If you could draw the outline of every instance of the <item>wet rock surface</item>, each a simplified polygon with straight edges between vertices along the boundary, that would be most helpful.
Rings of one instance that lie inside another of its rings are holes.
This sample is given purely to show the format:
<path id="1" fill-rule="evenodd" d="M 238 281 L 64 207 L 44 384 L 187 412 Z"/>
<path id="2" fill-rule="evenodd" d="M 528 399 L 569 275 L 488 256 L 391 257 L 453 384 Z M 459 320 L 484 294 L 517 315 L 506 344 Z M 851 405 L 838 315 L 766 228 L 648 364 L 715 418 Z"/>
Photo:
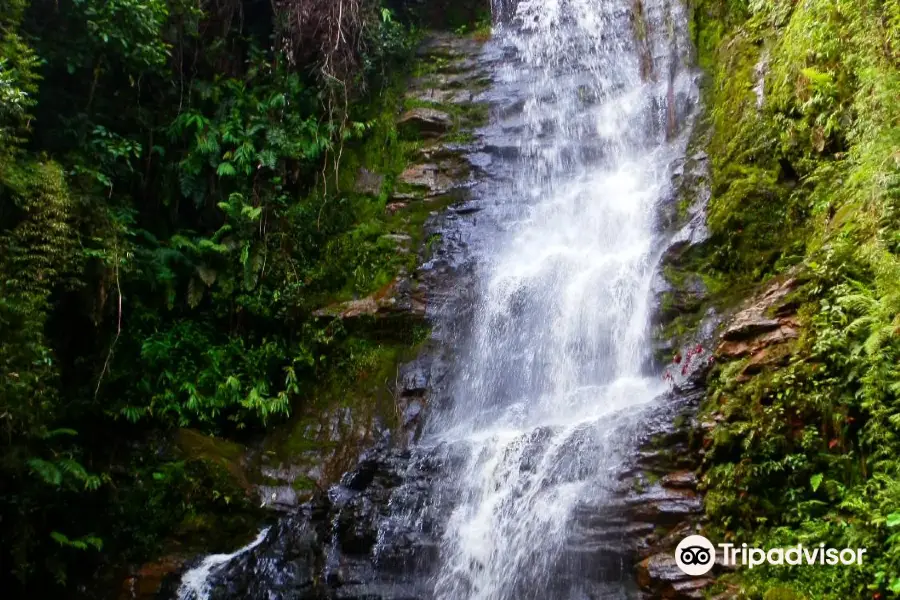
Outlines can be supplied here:
<path id="1" fill-rule="evenodd" d="M 680 223 L 663 258 L 664 263 L 674 262 L 690 250 L 706 242 L 710 235 L 706 223 L 707 209 L 711 195 L 709 167 L 709 157 L 705 151 L 700 150 L 695 152 L 673 168 L 673 181 L 678 201 L 672 204 L 663 219 L 672 224 Z M 683 214 L 679 215 L 679 204 Z"/>
<path id="2" fill-rule="evenodd" d="M 392 521 L 393 510 L 398 505 L 416 508 L 428 501 L 426 493 L 430 486 L 429 479 L 441 465 L 412 457 L 409 451 L 391 448 L 389 443 L 382 443 L 362 455 L 356 468 L 348 473 L 325 494 L 320 494 L 274 525 L 259 545 L 235 558 L 210 576 L 211 600 L 336 599 L 394 599 L 427 597 L 424 589 L 416 589 L 422 579 L 408 576 L 420 565 L 435 557 L 435 542 L 418 530 L 409 530 Z"/>
<path id="3" fill-rule="evenodd" d="M 761 369 L 789 356 L 790 343 L 799 337 L 799 324 L 791 294 L 797 287 L 796 280 L 789 275 L 773 282 L 760 293 L 726 316 L 710 308 L 682 345 L 673 349 L 674 356 L 664 375 L 673 389 L 669 415 L 650 428 L 656 431 L 644 445 L 633 471 L 627 475 L 632 491 L 628 499 L 633 520 L 652 525 L 652 532 L 635 542 L 637 582 L 646 598 L 690 599 L 707 597 L 707 590 L 724 568 L 718 563 L 706 577 L 692 577 L 684 574 L 675 564 L 674 549 L 683 537 L 702 532 L 703 516 L 702 491 L 699 487 L 698 474 L 704 453 L 702 438 L 724 417 L 714 413 L 699 421 L 697 415 L 700 402 L 705 395 L 706 379 L 713 364 L 735 360 L 745 360 L 737 380 L 746 380 Z M 733 597 L 729 591 L 719 598 Z"/>
<path id="4" fill-rule="evenodd" d="M 648 428 L 641 450 L 626 480 L 631 490 L 628 501 L 630 518 L 645 525 L 647 533 L 634 538 L 635 576 L 643 598 L 682 600 L 704 598 L 708 587 L 714 583 L 715 570 L 705 577 L 692 577 L 682 572 L 675 562 L 674 549 L 684 537 L 701 532 L 703 519 L 703 497 L 698 485 L 698 474 L 704 452 L 701 442 L 703 425 L 698 418 L 699 406 L 706 393 L 706 378 L 716 360 L 715 349 L 722 338 L 723 315 L 707 304 L 709 292 L 703 278 L 683 267 L 684 259 L 708 241 L 709 233 L 705 223 L 710 196 L 708 155 L 703 151 L 695 151 L 673 167 L 673 197 L 663 213 L 661 225 L 672 232 L 662 253 L 661 268 L 653 283 L 652 292 L 656 300 L 656 355 L 665 358 L 664 378 L 670 386 L 670 399 Z M 694 323 L 688 334 L 666 338 L 660 336 L 674 319 L 692 314 Z M 705 135 L 700 131 L 695 137 L 695 145 L 705 146 Z"/>
<path id="5" fill-rule="evenodd" d="M 454 119 L 445 112 L 432 108 L 415 108 L 403 114 L 398 123 L 399 130 L 407 137 L 414 139 L 425 139 L 436 138 L 452 129 L 454 125 Z"/>
<path id="6" fill-rule="evenodd" d="M 701 428 L 695 416 L 703 393 L 702 376 L 698 376 L 691 390 L 686 383 L 684 391 L 673 390 L 668 406 L 647 431 L 647 436 L 631 472 L 625 480 L 631 489 L 627 497 L 628 516 L 634 523 L 643 524 L 645 533 L 631 538 L 635 561 L 635 576 L 643 598 L 650 599 L 663 598 L 684 599 L 704 597 L 703 590 L 712 583 L 713 578 L 696 578 L 684 574 L 675 564 L 674 549 L 684 536 L 699 533 L 703 512 L 702 496 L 698 490 L 697 472 L 702 456 L 702 451 L 693 433 Z"/>

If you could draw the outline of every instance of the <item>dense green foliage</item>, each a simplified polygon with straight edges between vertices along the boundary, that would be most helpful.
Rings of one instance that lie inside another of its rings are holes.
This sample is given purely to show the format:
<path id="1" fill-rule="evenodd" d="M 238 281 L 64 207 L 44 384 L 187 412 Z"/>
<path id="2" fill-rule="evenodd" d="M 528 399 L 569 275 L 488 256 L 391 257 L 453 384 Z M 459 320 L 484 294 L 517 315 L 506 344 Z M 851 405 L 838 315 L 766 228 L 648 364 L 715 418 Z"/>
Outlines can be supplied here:
<path id="1" fill-rule="evenodd" d="M 344 167 L 373 145 L 386 155 L 397 152 L 395 89 L 416 34 L 379 1 L 350 1 L 338 25 L 328 19 L 341 2 L 264 2 L 256 0 L 0 0 L 0 417 L 3 427 L 0 467 L 0 522 L 4 589 L 17 594 L 98 588 L 95 573 L 109 574 L 109 565 L 146 557 L 172 531 L 201 525 L 208 508 L 239 506 L 238 518 L 250 508 L 240 482 L 228 476 L 228 461 L 196 460 L 174 450 L 167 431 L 186 425 L 214 435 L 242 436 L 286 415 L 307 396 L 318 375 L 337 365 L 353 364 L 353 346 L 340 324 L 313 318 L 312 311 L 333 300 L 366 294 L 389 281 L 400 260 L 385 241 L 385 196 L 354 194 Z M 295 20 L 301 10 L 309 10 L 319 21 Z M 227 523 L 213 523 L 204 530 L 228 532 Z"/>
<path id="2" fill-rule="evenodd" d="M 798 543 L 869 549 L 863 568 L 775 568 L 741 572 L 735 581 L 752 598 L 900 598 L 900 283 L 900 36 L 900 1 L 887 0 L 700 0 L 694 3 L 694 32 L 703 65 L 711 77 L 707 87 L 713 195 L 708 219 L 713 238 L 695 261 L 708 276 L 731 288 L 764 283 L 773 277 L 795 277 L 802 283 L 790 301 L 798 305 L 803 334 L 786 349 L 784 357 L 751 378 L 739 377 L 744 360 L 716 368 L 705 410 L 723 418 L 710 434 L 705 466 L 706 508 L 718 536 L 769 547 Z"/>

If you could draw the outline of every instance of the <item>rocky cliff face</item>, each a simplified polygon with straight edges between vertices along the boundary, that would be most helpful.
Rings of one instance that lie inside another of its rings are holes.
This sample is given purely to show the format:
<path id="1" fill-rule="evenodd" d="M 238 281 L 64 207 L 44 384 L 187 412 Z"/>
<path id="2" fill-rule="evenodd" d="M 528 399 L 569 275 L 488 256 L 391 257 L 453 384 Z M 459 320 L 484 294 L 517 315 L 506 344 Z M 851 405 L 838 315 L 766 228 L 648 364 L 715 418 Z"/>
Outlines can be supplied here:
<path id="1" fill-rule="evenodd" d="M 706 469 L 705 457 L 720 424 L 729 417 L 707 403 L 707 380 L 713 367 L 726 368 L 733 363 L 740 365 L 733 381 L 746 384 L 765 369 L 781 366 L 791 357 L 800 332 L 796 303 L 791 296 L 798 284 L 796 279 L 787 276 L 776 280 L 732 310 L 723 309 L 723 315 L 711 309 L 695 328 L 684 335 L 665 376 L 673 385 L 671 412 L 657 427 L 659 432 L 646 446 L 637 463 L 632 481 L 638 484 L 632 501 L 635 522 L 647 524 L 648 532 L 635 547 L 640 560 L 637 569 L 638 583 L 648 598 L 706 598 L 712 588 L 720 599 L 733 598 L 736 590 L 724 584 L 716 585 L 718 576 L 728 571 L 719 562 L 707 576 L 693 577 L 683 574 L 674 560 L 674 548 L 686 535 L 710 534 L 703 499 L 708 483 L 703 477 Z"/>

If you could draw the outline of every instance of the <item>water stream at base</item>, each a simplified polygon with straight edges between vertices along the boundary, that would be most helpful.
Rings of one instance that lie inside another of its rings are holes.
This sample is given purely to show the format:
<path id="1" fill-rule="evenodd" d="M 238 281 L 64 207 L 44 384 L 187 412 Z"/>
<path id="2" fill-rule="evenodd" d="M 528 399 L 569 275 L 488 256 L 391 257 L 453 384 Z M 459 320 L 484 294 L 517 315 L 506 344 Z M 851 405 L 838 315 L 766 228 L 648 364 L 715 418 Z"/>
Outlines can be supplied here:
<path id="1" fill-rule="evenodd" d="M 377 566 L 389 552 L 393 530 L 416 530 L 435 537 L 435 553 L 415 561 L 413 588 L 362 582 L 359 594 L 335 597 L 454 600 L 573 600 L 634 598 L 632 566 L 605 529 L 612 519 L 620 471 L 634 453 L 641 427 L 664 387 L 651 366 L 648 335 L 651 313 L 650 288 L 664 241 L 659 233 L 660 206 L 671 199 L 672 166 L 683 156 L 697 94 L 682 0 L 494 0 L 496 26 L 485 55 L 493 56 L 491 98 L 495 99 L 491 124 L 479 135 L 486 147 L 505 148 L 489 186 L 479 193 L 479 222 L 492 231 L 476 244 L 476 305 L 471 326 L 451 339 L 456 360 L 411 460 L 443 465 L 428 485 L 425 502 L 390 501 L 391 516 L 382 523 L 371 561 Z M 205 581 L 197 581 L 178 598 L 205 599 Z M 280 558 L 259 558 L 268 574 Z M 253 597 L 307 597 L 263 592 Z"/>

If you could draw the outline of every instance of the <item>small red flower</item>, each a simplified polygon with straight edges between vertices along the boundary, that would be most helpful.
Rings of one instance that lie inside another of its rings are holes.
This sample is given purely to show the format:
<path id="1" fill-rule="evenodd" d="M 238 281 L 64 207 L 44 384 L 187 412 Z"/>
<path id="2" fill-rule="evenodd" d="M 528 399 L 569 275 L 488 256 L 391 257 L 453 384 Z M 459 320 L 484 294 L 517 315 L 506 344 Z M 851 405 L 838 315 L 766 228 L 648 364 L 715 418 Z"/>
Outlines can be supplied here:
<path id="1" fill-rule="evenodd" d="M 838 445 L 839 441 L 838 439 L 832 439 L 829 443 L 828 445 L 829 449 L 833 449 L 834 447 Z"/>

